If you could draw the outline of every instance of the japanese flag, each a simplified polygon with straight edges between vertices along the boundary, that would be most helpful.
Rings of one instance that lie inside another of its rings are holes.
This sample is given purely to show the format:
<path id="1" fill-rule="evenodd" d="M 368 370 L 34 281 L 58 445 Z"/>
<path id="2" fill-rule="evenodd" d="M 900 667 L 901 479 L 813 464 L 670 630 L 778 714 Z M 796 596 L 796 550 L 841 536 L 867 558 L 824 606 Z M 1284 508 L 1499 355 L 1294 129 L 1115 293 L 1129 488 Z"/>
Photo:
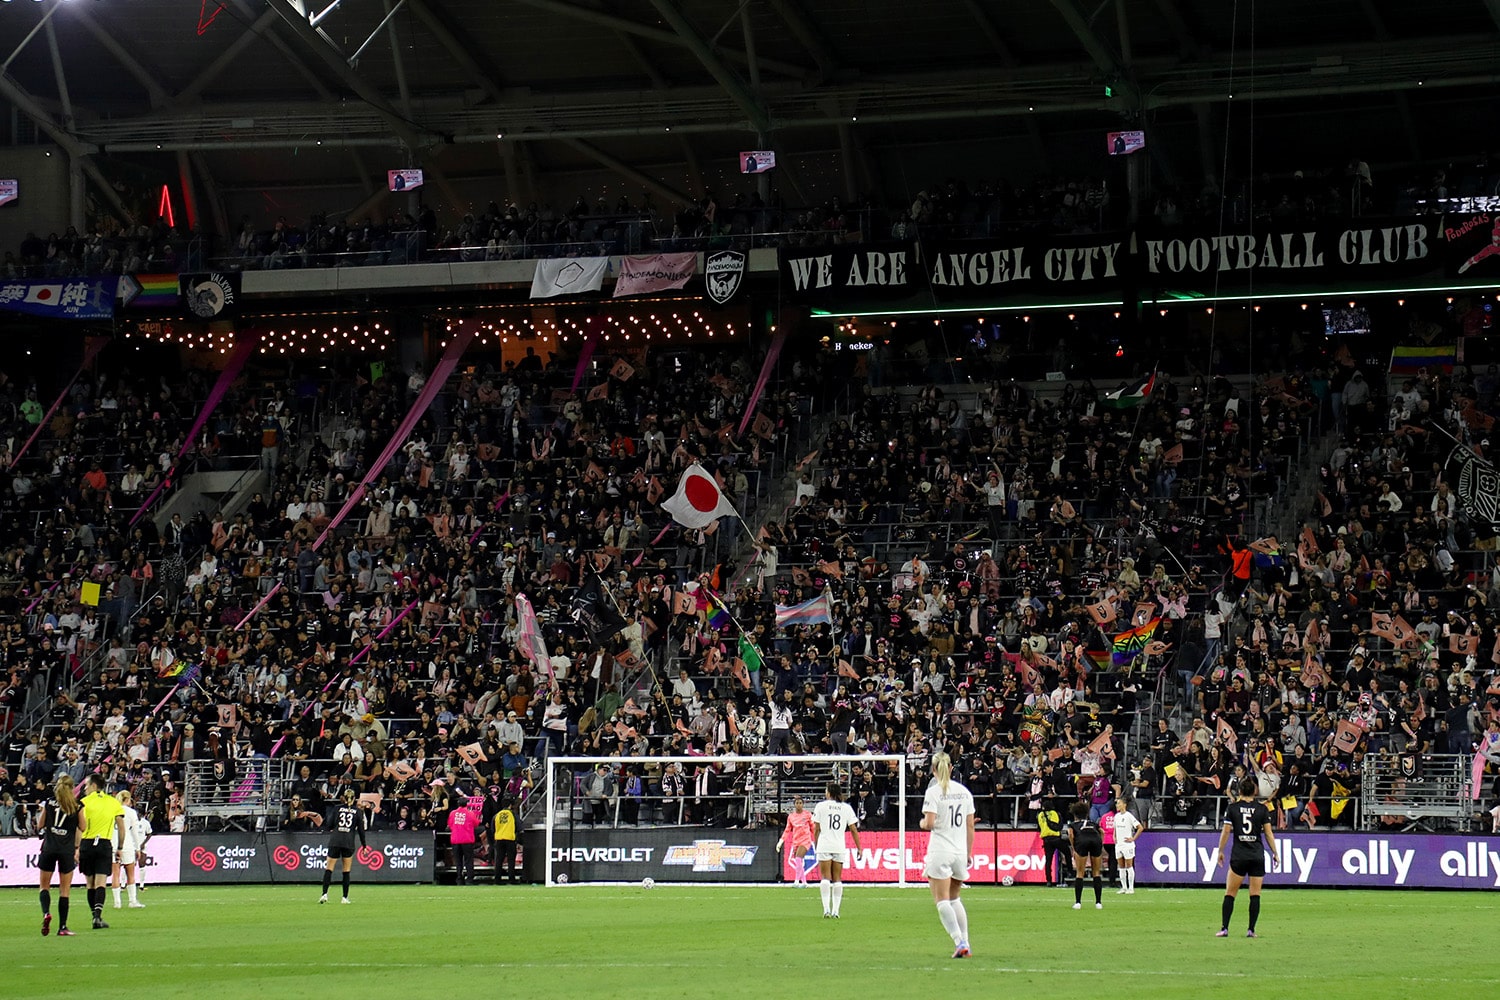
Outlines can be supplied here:
<path id="1" fill-rule="evenodd" d="M 723 494 L 714 478 L 699 465 L 695 463 L 684 472 L 674 495 L 661 505 L 679 523 L 687 527 L 699 529 L 706 527 L 725 515 L 737 515 L 736 511 Z"/>
<path id="2" fill-rule="evenodd" d="M 24 302 L 46 306 L 58 306 L 62 297 L 63 289 L 62 284 L 48 284 L 32 283 L 28 287 Z"/>

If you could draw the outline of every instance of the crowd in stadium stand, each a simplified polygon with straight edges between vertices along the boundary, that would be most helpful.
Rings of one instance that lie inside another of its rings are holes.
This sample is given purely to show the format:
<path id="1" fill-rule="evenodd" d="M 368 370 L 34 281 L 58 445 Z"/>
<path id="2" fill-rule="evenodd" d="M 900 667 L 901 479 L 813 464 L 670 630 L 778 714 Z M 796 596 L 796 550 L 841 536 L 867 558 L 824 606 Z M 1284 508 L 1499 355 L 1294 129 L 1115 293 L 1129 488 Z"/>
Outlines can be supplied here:
<path id="1" fill-rule="evenodd" d="M 560 750 L 598 756 L 827 751 L 908 754 L 915 775 L 933 749 L 957 750 L 955 772 L 979 797 L 983 823 L 1029 826 L 1051 800 L 1133 798 L 1152 823 L 1213 824 L 1226 787 L 1244 773 L 1258 776 L 1282 826 L 1351 824 L 1366 753 L 1420 773 L 1422 752 L 1469 752 L 1494 721 L 1492 534 L 1466 517 L 1444 463 L 1452 444 L 1427 419 L 1480 446 L 1496 386 L 1425 374 L 1390 395 L 1345 368 L 1246 383 L 1160 377 L 1138 408 L 1114 410 L 1091 385 L 1034 394 L 1009 381 L 877 393 L 820 353 L 787 364 L 759 433 L 734 434 L 756 358 L 702 348 L 654 356 L 602 400 L 567 397 L 571 365 L 530 358 L 506 372 L 482 370 L 454 381 L 328 546 L 312 544 L 376 455 L 421 382 L 394 375 L 328 400 L 326 414 L 276 388 L 248 387 L 229 398 L 202 443 L 205 456 L 277 445 L 272 485 L 234 516 L 127 525 L 203 394 L 202 383 L 162 384 L 123 370 L 85 381 L 6 482 L 4 705 L 13 721 L 46 704 L 38 726 L 10 731 L 0 778 L 0 834 L 29 830 L 52 777 L 102 767 L 160 830 L 182 829 L 184 767 L 205 758 L 230 769 L 260 755 L 300 761 L 288 824 L 315 824 L 316 806 L 348 785 L 383 795 L 374 822 L 405 829 L 439 826 L 454 792 L 525 803 L 544 773 L 537 760 Z M 625 765 L 577 776 L 593 822 L 746 822 L 731 809 L 748 769 Z M 734 520 L 711 535 L 674 526 L 659 506 L 691 461 L 709 468 L 758 531 L 751 562 L 733 560 Z M 1297 459 L 1337 433 L 1299 537 L 1263 540 L 1268 505 L 1287 501 Z M 864 767 L 853 774 L 853 805 L 868 828 L 895 825 L 893 773 Z M 513 594 L 530 595 L 552 655 L 546 677 L 519 648 Z M 33 390 L 6 385 L 11 452 L 41 414 Z M 778 628 L 775 611 L 828 594 L 832 621 Z M 1404 616 L 1418 636 L 1404 648 L 1370 633 L 1372 611 Z M 603 596 L 610 613 L 580 622 L 571 611 Z M 234 628 L 278 582 L 282 587 L 245 629 Z M 99 607 L 80 604 L 84 582 L 101 585 Z M 1118 650 L 1115 636 L 1142 624 L 1148 634 Z"/>
<path id="2" fill-rule="evenodd" d="M 581 197 L 564 211 L 549 203 L 492 202 L 459 218 L 441 217 L 430 205 L 415 216 L 399 211 L 385 218 L 244 219 L 230 236 L 214 239 L 157 221 L 128 227 L 103 217 L 90 233 L 68 227 L 43 237 L 33 232 L 0 259 L 0 278 L 193 271 L 209 266 L 244 270 L 532 258 L 702 249 L 729 243 L 775 246 L 863 240 L 976 237 L 1020 229 L 1065 233 L 1102 231 L 1123 226 L 1123 200 L 1111 197 L 1110 184 L 1102 177 L 1059 176 L 1021 184 L 948 178 L 918 190 L 906 201 L 885 203 L 868 196 L 848 203 L 838 199 L 800 210 L 750 191 L 704 195 L 694 204 L 660 205 L 648 191 L 635 201 L 624 195 L 610 201 Z M 1497 193 L 1500 179 L 1486 159 L 1409 175 L 1402 183 L 1374 185 L 1368 166 L 1358 160 L 1323 172 L 1297 171 L 1226 191 L 1165 188 L 1149 204 L 1152 224 L 1167 228 L 1212 224 L 1302 225 L 1347 216 L 1442 211 L 1441 200 L 1453 196 Z"/>

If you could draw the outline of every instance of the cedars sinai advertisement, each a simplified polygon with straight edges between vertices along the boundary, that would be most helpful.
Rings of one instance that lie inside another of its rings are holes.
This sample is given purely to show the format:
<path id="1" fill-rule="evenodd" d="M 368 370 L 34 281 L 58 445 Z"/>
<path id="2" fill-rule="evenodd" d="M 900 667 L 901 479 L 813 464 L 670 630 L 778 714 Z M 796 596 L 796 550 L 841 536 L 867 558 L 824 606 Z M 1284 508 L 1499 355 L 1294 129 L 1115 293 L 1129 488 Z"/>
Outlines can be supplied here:
<path id="1" fill-rule="evenodd" d="M 183 835 L 182 840 L 181 880 L 185 883 L 268 882 L 320 882 L 327 858 L 328 836 L 315 834 L 213 835 Z M 367 846 L 356 851 L 353 869 L 355 879 L 366 882 L 431 882 L 434 877 L 434 850 L 432 834 L 371 832 Z"/>

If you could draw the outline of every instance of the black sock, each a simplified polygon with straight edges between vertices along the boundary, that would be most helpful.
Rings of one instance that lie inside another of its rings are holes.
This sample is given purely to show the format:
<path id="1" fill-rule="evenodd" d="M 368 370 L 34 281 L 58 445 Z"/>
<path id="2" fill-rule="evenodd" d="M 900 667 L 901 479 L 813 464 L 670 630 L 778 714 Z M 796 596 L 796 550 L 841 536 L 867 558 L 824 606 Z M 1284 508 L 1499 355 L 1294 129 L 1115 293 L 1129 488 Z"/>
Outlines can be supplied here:
<path id="1" fill-rule="evenodd" d="M 1252 932 L 1255 930 L 1257 922 L 1260 906 L 1260 895 L 1251 895 L 1249 900 L 1248 921 L 1248 930 Z"/>
<path id="2" fill-rule="evenodd" d="M 326 896 L 330 887 L 331 875 L 331 869 L 325 869 L 322 880 L 322 894 Z"/>
<path id="3" fill-rule="evenodd" d="M 1075 874 L 1074 880 L 1075 900 L 1075 904 L 1081 904 L 1083 885 L 1082 876 Z"/>
<path id="4" fill-rule="evenodd" d="M 39 891 L 40 904 L 44 916 L 50 913 L 50 909 L 51 895 L 49 890 L 44 889 Z"/>
<path id="5" fill-rule="evenodd" d="M 342 894 L 343 898 L 348 898 L 350 885 L 351 872 L 345 869 L 342 873 Z"/>
<path id="6" fill-rule="evenodd" d="M 1096 904 L 1102 903 L 1102 878 L 1099 874 L 1095 874 L 1092 879 L 1092 885 L 1095 898 Z"/>
<path id="7" fill-rule="evenodd" d="M 1235 897 L 1227 895 L 1223 898 L 1222 909 L 1222 929 L 1227 930 L 1230 922 L 1235 905 Z"/>
<path id="8" fill-rule="evenodd" d="M 67 927 L 70 900 L 68 896 L 61 896 L 58 903 L 59 923 L 59 929 L 63 929 Z"/>

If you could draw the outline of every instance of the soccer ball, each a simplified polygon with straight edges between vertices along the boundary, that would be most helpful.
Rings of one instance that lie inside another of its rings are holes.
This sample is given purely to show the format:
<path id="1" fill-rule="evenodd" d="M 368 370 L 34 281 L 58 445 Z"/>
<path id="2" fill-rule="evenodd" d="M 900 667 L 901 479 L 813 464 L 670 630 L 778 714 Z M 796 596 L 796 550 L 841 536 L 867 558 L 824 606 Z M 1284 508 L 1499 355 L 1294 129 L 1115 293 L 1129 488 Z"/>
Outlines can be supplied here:
<path id="1" fill-rule="evenodd" d="M 1015 881 L 1014 877 L 1010 875 L 1006 875 L 1001 880 L 1001 884 L 1004 886 L 1013 886 Z"/>
<path id="2" fill-rule="evenodd" d="M 567 873 L 560 873 L 555 877 L 555 882 L 559 884 L 567 884 L 569 880 Z"/>
<path id="3" fill-rule="evenodd" d="M 641 885 L 643 889 L 649 890 L 655 888 L 655 883 L 653 878 L 647 877 L 642 880 Z"/>

